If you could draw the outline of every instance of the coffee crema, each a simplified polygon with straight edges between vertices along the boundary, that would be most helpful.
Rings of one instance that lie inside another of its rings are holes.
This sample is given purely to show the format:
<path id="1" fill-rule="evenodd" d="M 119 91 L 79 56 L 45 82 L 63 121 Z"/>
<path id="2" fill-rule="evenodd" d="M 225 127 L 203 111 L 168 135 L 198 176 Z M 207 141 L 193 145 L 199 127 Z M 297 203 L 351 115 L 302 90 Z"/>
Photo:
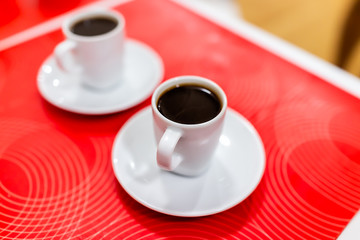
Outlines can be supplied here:
<path id="1" fill-rule="evenodd" d="M 214 118 L 219 114 L 221 110 L 222 104 L 217 95 L 210 90 L 202 86 L 192 85 L 183 85 L 170 89 L 164 92 L 159 98 L 157 103 L 157 107 L 160 113 L 167 118 L 175 122 L 186 124 L 197 124 L 206 122 Z"/>
<path id="2" fill-rule="evenodd" d="M 118 24 L 116 20 L 108 17 L 98 16 L 95 17 L 83 19 L 73 24 L 71 28 L 71 31 L 75 34 L 83 36 L 95 36 L 104 34 L 109 32 L 113 30 L 117 25 Z"/>

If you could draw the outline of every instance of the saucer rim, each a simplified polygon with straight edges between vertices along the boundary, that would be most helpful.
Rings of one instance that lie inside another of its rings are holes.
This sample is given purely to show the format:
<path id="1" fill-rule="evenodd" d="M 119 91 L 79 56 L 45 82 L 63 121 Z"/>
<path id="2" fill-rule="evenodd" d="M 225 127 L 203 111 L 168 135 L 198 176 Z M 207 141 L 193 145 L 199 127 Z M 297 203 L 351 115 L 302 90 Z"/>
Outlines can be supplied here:
<path id="1" fill-rule="evenodd" d="M 120 138 L 122 137 L 122 133 L 125 128 L 127 129 L 131 123 L 135 118 L 140 117 L 141 114 L 145 115 L 151 113 L 151 107 L 147 106 L 140 110 L 128 119 L 120 129 L 116 135 L 112 146 L 111 159 L 113 171 L 118 182 L 124 191 L 133 199 L 137 202 L 146 207 L 156 212 L 164 214 L 171 216 L 189 218 L 210 216 L 211 215 L 217 214 L 228 210 L 239 204 L 248 198 L 256 189 L 259 185 L 264 175 L 266 166 L 266 154 L 263 142 L 259 134 L 253 125 L 243 116 L 235 110 L 229 107 L 228 107 L 226 115 L 233 115 L 233 117 L 241 120 L 241 124 L 247 128 L 252 134 L 255 138 L 260 150 L 259 155 L 259 165 L 257 168 L 256 172 L 259 178 L 254 181 L 254 186 L 248 189 L 248 193 L 235 200 L 233 200 L 231 204 L 218 204 L 221 206 L 217 209 L 212 211 L 205 210 L 199 211 L 201 210 L 187 212 L 177 211 L 166 211 L 166 209 L 156 206 L 152 203 L 147 202 L 136 195 L 129 187 L 125 187 L 123 182 L 119 179 L 121 179 L 116 170 L 115 164 L 117 164 L 116 157 L 116 149 L 119 148 Z"/>
<path id="2" fill-rule="evenodd" d="M 40 79 L 43 72 L 42 67 L 53 59 L 53 53 L 48 56 L 42 63 L 38 71 L 36 80 L 37 84 L 37 89 L 40 94 L 47 102 L 56 107 L 65 111 L 69 112 L 83 115 L 96 116 L 104 115 L 116 113 L 124 111 L 134 107 L 143 102 L 152 95 L 153 91 L 157 87 L 164 77 L 164 63 L 160 55 L 151 47 L 145 43 L 136 39 L 128 38 L 125 41 L 125 48 L 128 44 L 132 44 L 137 47 L 147 51 L 152 57 L 158 66 L 157 73 L 158 76 L 153 85 L 142 97 L 131 103 L 123 106 L 109 107 L 102 107 L 88 108 L 74 107 L 70 105 L 65 105 L 57 103 L 54 99 L 48 96 L 45 89 L 46 89 L 45 84 L 41 83 L 44 82 Z M 89 89 L 85 87 L 81 87 L 83 91 L 93 92 L 93 90 Z M 98 90 L 100 91 L 94 91 L 99 94 L 106 94 L 106 91 Z"/>

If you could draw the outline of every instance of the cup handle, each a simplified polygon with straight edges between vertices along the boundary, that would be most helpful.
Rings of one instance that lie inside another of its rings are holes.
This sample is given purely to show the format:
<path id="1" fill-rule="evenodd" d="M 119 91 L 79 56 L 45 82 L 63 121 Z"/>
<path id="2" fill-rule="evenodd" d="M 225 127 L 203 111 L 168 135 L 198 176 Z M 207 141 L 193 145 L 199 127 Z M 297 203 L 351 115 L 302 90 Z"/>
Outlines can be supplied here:
<path id="1" fill-rule="evenodd" d="M 182 132 L 176 129 L 171 128 L 167 128 L 165 132 L 161 138 L 158 145 L 157 152 L 157 163 L 159 167 L 163 169 L 168 171 L 172 171 L 174 169 L 181 163 L 182 159 L 178 157 L 174 157 L 173 154 L 175 148 L 179 140 L 182 135 Z"/>
<path id="2" fill-rule="evenodd" d="M 71 73 L 77 73 L 81 71 L 81 67 L 76 62 L 74 56 L 74 52 L 77 46 L 77 43 L 73 41 L 69 40 L 65 40 L 57 45 L 55 48 L 54 52 L 54 56 L 56 63 L 62 71 L 68 72 Z"/>

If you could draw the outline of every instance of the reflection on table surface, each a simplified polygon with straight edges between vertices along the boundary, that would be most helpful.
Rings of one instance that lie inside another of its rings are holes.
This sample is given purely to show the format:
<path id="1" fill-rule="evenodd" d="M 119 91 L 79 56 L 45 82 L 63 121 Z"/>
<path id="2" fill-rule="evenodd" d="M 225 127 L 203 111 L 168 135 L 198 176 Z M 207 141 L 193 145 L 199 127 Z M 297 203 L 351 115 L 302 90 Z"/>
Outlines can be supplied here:
<path id="1" fill-rule="evenodd" d="M 225 29 L 170 1 L 164 0 L 152 1 L 138 0 L 114 8 L 125 15 L 128 25 L 127 33 L 129 37 L 144 41 L 157 51 L 165 63 L 165 73 L 164 80 L 177 75 L 192 74 L 205 76 L 217 82 L 227 94 L 230 106 L 249 120 L 259 133 L 264 143 L 267 160 L 265 174 L 259 186 L 252 195 L 243 202 L 227 211 L 207 218 L 181 219 L 159 214 L 144 207 L 136 202 L 121 188 L 114 175 L 111 164 L 111 153 L 113 140 L 119 130 L 127 120 L 149 104 L 149 99 L 126 111 L 112 115 L 92 117 L 69 113 L 58 109 L 42 99 L 37 91 L 36 78 L 39 67 L 63 38 L 58 25 L 46 34 L 33 35 L 27 40 L 0 52 L 0 84 L 0 158 L 1 196 L 4 201 L 1 208 L 1 236 L 22 238 L 29 237 L 99 238 L 146 237 L 153 238 L 177 236 L 237 238 L 247 237 L 264 239 L 299 238 L 334 239 L 339 235 L 359 208 L 359 155 L 360 123 L 359 102 L 355 90 L 353 96 L 329 84 L 327 77 L 343 82 L 355 79 L 345 73 L 313 59 L 307 55 L 280 42 L 244 23 Z M 311 65 L 320 66 L 321 70 L 309 71 Z M 301 62 L 296 62 L 298 56 L 303 57 Z"/>

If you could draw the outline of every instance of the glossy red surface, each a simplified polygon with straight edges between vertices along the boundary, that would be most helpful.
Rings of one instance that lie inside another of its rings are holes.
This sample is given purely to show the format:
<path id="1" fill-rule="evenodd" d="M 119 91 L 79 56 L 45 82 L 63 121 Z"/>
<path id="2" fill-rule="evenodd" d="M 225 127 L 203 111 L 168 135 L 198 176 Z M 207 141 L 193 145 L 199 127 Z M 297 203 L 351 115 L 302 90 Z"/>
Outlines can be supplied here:
<path id="1" fill-rule="evenodd" d="M 2 0 L 0 3 L 0 9 L 1 13 L 0 18 L 0 40 L 15 34 L 44 22 L 67 12 L 75 8 L 77 8 L 96 1 L 97 0 Z"/>
<path id="2" fill-rule="evenodd" d="M 155 49 L 163 59 L 165 66 L 165 79 L 180 75 L 192 74 L 210 78 L 221 86 L 227 95 L 229 106 L 245 116 L 256 128 L 263 140 L 266 152 L 267 164 L 263 179 L 254 193 L 243 202 L 225 212 L 207 217 L 186 219 L 167 216 L 147 209 L 129 197 L 116 180 L 111 167 L 111 148 L 115 136 L 124 123 L 141 109 L 150 104 L 150 99 L 127 111 L 105 116 L 86 116 L 65 112 L 54 107 L 41 98 L 36 87 L 36 75 L 41 64 L 63 38 L 60 30 L 42 36 L 0 52 L 0 192 L 1 196 L 0 213 L 0 235 L 2 239 L 43 238 L 69 239 L 110 238 L 152 239 L 166 237 L 192 238 L 261 239 L 333 239 L 337 237 L 360 207 L 360 104 L 359 100 L 315 76 L 263 49 L 235 34 L 167 0 L 148 1 L 139 0 L 116 7 L 126 18 L 128 36 L 143 41 Z"/>

